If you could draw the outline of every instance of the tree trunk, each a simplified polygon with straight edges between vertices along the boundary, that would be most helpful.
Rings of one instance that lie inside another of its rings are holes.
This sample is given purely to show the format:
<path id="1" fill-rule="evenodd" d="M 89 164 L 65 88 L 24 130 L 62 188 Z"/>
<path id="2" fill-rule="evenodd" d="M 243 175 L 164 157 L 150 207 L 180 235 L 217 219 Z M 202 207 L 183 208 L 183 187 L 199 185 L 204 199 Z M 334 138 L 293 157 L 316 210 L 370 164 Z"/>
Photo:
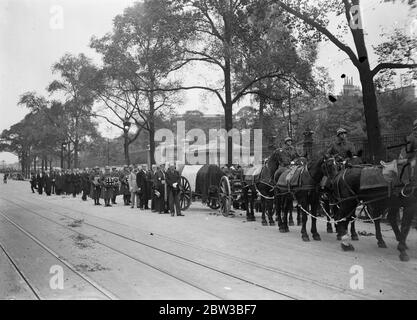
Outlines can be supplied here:
<path id="1" fill-rule="evenodd" d="M 68 146 L 67 161 L 67 169 L 70 169 L 71 167 L 71 153 L 70 144 L 72 143 L 68 142 Z"/>
<path id="2" fill-rule="evenodd" d="M 351 29 L 351 31 L 355 44 L 359 61 L 359 65 L 356 66 L 359 72 L 362 89 L 364 109 L 369 149 L 370 151 L 369 157 L 372 162 L 375 163 L 384 158 L 383 148 L 380 128 L 378 114 L 377 101 L 375 92 L 375 88 L 371 72 L 367 50 L 365 42 L 363 29 L 359 28 L 355 29 Z M 359 4 L 359 1 L 354 1 L 354 4 Z"/>
<path id="3" fill-rule="evenodd" d="M 154 157 L 155 149 L 155 124 L 154 120 L 155 104 L 153 93 L 152 91 L 149 96 L 149 98 L 150 110 L 148 119 L 149 131 L 149 153 L 148 157 L 149 165 L 155 164 L 155 155 Z"/>
<path id="4" fill-rule="evenodd" d="M 232 30 L 231 26 L 232 20 L 232 5 L 230 0 L 228 0 L 227 3 L 228 8 L 223 18 L 224 24 L 224 52 L 225 66 L 224 70 L 225 84 L 225 105 L 223 106 L 225 111 L 225 129 L 228 133 L 233 127 L 233 112 L 232 95 L 231 72 L 231 59 L 232 37 Z M 227 142 L 228 149 L 227 152 L 227 165 L 231 166 L 233 161 L 232 154 L 233 149 L 232 142 L 232 137 L 228 137 Z"/>
<path id="5" fill-rule="evenodd" d="M 124 151 L 125 163 L 126 165 L 130 165 L 129 147 L 129 138 L 127 132 L 124 132 Z"/>
<path id="6" fill-rule="evenodd" d="M 35 154 L 33 162 L 34 171 L 36 174 L 37 169 L 36 164 L 37 157 Z"/>
<path id="7" fill-rule="evenodd" d="M 73 149 L 74 153 L 74 168 L 78 168 L 78 162 L 79 162 L 78 158 L 78 154 L 79 142 L 78 135 L 77 135 L 75 140 Z"/>

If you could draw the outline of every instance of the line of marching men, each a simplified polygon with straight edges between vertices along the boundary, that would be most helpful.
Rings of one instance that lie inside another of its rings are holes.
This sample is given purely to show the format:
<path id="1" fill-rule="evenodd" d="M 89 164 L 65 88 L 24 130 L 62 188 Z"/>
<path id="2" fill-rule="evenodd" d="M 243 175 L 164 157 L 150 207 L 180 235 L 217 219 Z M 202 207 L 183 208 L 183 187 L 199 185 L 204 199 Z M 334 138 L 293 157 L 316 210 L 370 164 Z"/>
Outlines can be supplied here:
<path id="1" fill-rule="evenodd" d="M 91 169 L 86 168 L 82 170 L 76 169 L 67 170 L 63 171 L 59 169 L 55 170 L 38 171 L 36 174 L 32 172 L 30 181 L 31 189 L 34 194 L 36 189 L 40 196 L 44 192 L 48 197 L 52 194 L 59 195 L 71 195 L 74 197 L 82 193 L 82 200 L 86 201 L 88 196 L 94 200 L 94 205 L 101 205 L 100 200 L 103 198 L 105 207 L 110 207 L 116 203 L 116 197 L 122 194 L 125 207 L 129 205 L 133 208 L 138 208 L 141 210 L 150 210 L 160 213 L 171 213 L 171 215 L 183 216 L 180 206 L 181 177 L 174 164 L 168 164 L 155 165 L 149 170 L 147 164 L 124 166 L 122 170 L 113 167 L 106 166 L 103 171 L 98 167 Z M 149 209 L 149 202 L 151 202 L 151 206 Z"/>

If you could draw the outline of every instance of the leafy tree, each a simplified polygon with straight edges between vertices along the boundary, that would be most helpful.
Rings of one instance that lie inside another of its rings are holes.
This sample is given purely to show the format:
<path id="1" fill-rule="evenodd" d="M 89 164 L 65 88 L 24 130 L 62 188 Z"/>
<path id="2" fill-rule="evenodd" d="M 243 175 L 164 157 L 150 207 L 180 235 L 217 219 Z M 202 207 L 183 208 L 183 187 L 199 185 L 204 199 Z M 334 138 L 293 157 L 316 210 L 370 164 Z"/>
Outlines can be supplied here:
<path id="1" fill-rule="evenodd" d="M 316 30 L 330 41 L 346 54 L 357 69 L 359 73 L 362 87 L 364 111 L 366 122 L 366 128 L 370 149 L 370 153 L 374 161 L 383 157 L 384 154 L 381 137 L 381 132 L 378 115 L 376 92 L 374 78 L 380 71 L 387 69 L 404 69 L 417 67 L 417 64 L 406 61 L 387 61 L 381 62 L 371 70 L 368 55 L 368 51 L 365 40 L 364 31 L 361 25 L 361 17 L 358 8 L 360 4 L 360 0 L 342 0 L 320 1 L 313 2 L 305 0 L 290 1 L 272 0 L 270 4 L 275 4 L 277 8 L 284 10 L 300 20 L 304 25 L 307 28 Z M 339 35 L 330 32 L 327 28 L 328 21 L 327 14 L 345 15 L 346 23 L 341 29 L 349 29 L 354 41 L 354 47 L 350 47 L 341 40 Z M 409 5 L 415 5 L 414 0 L 408 1 Z M 387 55 L 383 58 L 390 58 Z"/>

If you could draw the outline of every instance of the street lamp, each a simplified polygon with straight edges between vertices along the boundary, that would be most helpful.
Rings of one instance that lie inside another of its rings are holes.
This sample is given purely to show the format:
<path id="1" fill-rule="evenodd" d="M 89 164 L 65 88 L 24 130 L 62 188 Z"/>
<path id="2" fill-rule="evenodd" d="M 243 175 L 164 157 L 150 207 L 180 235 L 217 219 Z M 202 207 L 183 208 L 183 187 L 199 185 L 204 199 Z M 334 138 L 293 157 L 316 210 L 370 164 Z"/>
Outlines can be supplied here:
<path id="1" fill-rule="evenodd" d="M 128 166 L 130 163 L 128 147 L 129 143 L 128 138 L 128 133 L 131 126 L 131 124 L 128 118 L 126 117 L 123 123 L 124 139 L 124 149 L 125 161 Z"/>
<path id="2" fill-rule="evenodd" d="M 67 144 L 66 141 L 63 141 L 61 145 L 61 169 L 64 169 L 64 152 L 66 149 Z"/>

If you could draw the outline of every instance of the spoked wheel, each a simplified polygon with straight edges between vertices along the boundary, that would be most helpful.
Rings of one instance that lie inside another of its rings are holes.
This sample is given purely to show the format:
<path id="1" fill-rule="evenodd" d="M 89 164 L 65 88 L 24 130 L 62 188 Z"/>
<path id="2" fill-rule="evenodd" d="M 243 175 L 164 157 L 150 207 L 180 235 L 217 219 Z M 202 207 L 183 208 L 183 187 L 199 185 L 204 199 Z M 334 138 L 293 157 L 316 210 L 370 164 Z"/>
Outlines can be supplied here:
<path id="1" fill-rule="evenodd" d="M 220 184 L 219 199 L 220 207 L 220 211 L 222 215 L 226 217 L 229 216 L 231 208 L 232 201 L 230 184 L 229 180 L 227 176 L 223 176 L 221 179 Z"/>
<path id="2" fill-rule="evenodd" d="M 179 199 L 180 203 L 180 206 L 181 210 L 186 210 L 190 207 L 191 203 L 191 199 L 192 195 L 191 187 L 189 182 L 185 177 L 181 176 L 181 190 Z"/>

